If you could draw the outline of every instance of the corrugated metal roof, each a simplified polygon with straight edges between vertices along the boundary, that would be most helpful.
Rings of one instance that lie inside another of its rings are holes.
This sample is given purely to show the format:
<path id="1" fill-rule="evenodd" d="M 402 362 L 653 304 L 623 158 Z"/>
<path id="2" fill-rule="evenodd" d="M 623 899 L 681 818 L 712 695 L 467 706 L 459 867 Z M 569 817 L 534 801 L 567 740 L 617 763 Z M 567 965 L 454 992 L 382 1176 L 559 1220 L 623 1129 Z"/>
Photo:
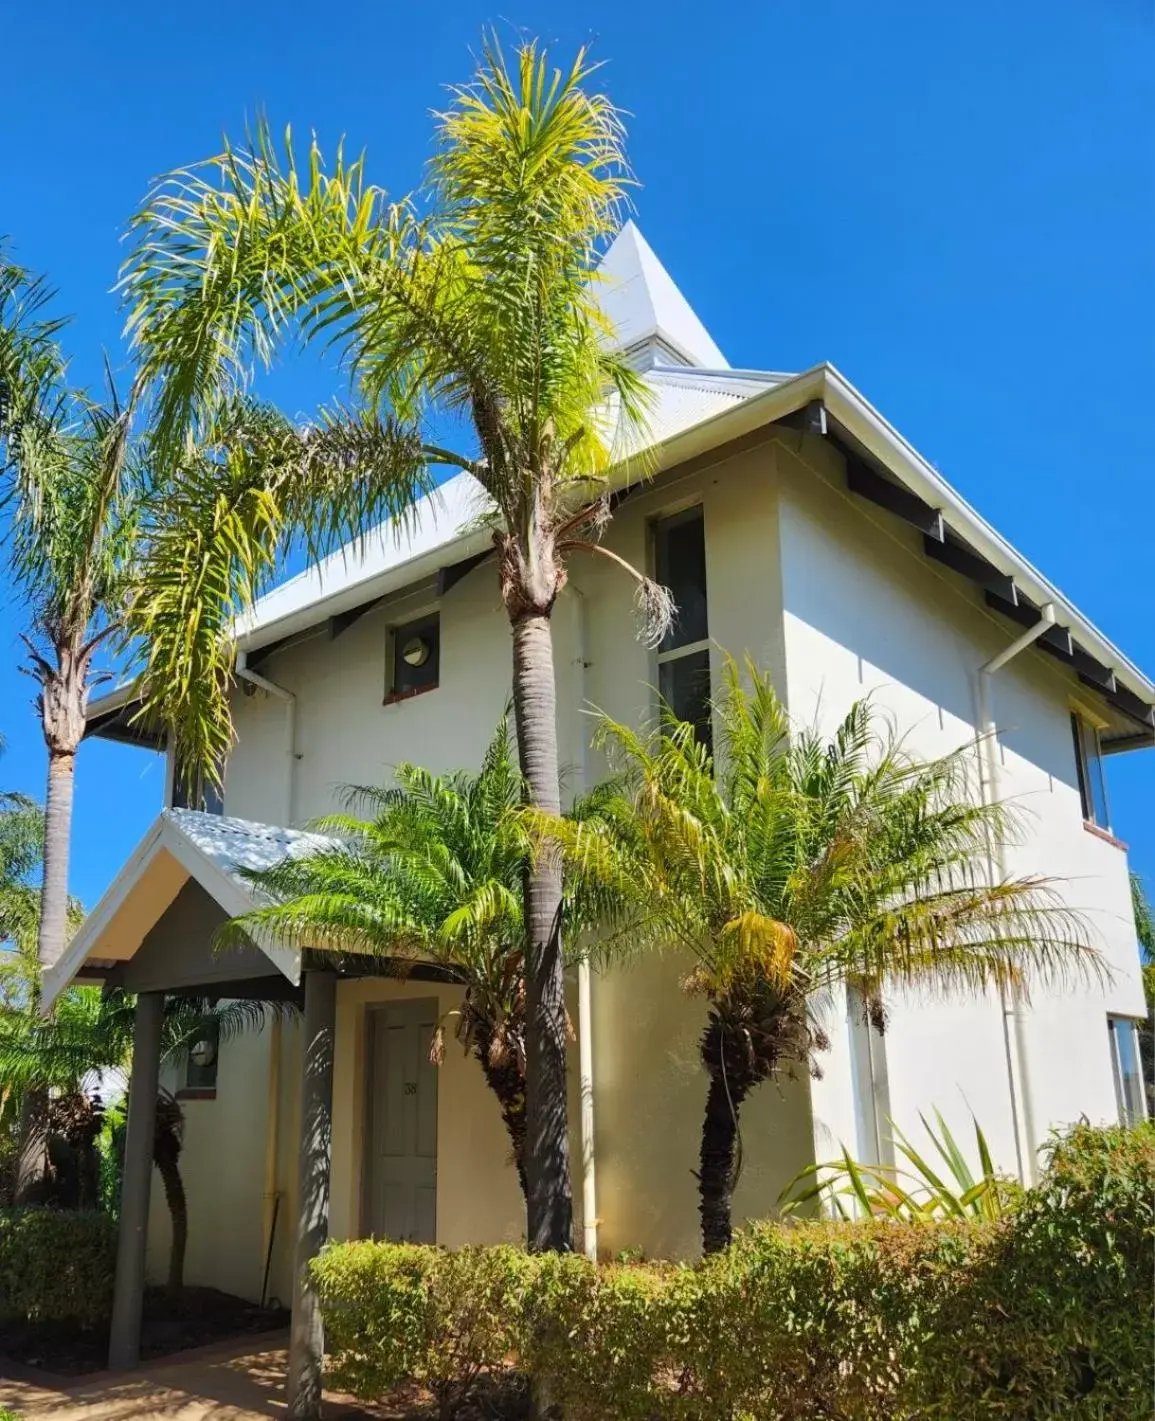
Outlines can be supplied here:
<path id="1" fill-rule="evenodd" d="M 215 867 L 250 894 L 253 890 L 242 871 L 263 871 L 287 858 L 299 858 L 322 849 L 336 847 L 337 840 L 316 833 L 186 809 L 166 809 L 162 813 Z"/>

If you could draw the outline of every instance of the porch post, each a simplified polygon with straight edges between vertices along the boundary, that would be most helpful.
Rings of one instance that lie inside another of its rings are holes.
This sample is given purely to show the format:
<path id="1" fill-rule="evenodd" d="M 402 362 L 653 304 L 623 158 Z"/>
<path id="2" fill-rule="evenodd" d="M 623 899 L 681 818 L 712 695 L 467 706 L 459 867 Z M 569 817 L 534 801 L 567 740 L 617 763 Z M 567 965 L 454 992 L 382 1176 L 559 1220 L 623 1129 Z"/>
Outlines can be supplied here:
<path id="1" fill-rule="evenodd" d="M 131 1074 L 109 1356 L 109 1368 L 115 1370 L 134 1367 L 139 1361 L 156 1104 L 158 1087 L 164 992 L 145 992 L 138 995 L 135 1010 Z"/>
<path id="2" fill-rule="evenodd" d="M 304 1010 L 302 1056 L 301 1121 L 298 1170 L 298 1215 L 287 1390 L 289 1414 L 296 1421 L 318 1421 L 321 1409 L 324 1343 L 319 1304 L 307 1269 L 328 1238 L 332 1118 L 332 1079 L 335 1026 L 336 975 L 328 970 L 308 970 L 304 975 Z"/>

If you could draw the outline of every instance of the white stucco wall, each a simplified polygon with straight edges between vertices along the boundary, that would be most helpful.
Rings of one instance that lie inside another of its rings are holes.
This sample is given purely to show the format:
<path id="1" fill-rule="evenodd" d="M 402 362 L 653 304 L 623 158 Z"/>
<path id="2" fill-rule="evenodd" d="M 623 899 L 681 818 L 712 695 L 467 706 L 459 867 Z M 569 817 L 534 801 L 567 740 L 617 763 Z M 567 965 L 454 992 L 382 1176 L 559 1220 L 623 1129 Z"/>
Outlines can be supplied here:
<path id="1" fill-rule="evenodd" d="M 917 536 L 844 490 L 837 456 L 821 441 L 790 436 L 799 454 L 780 447 L 781 526 L 788 698 L 792 714 L 829 730 L 856 699 L 865 695 L 892 717 L 914 751 L 927 755 L 947 752 L 974 738 L 976 669 L 1015 638 L 1017 631 L 986 610 L 971 587 L 923 557 Z M 1123 850 L 1089 833 L 1083 826 L 1069 718 L 1078 683 L 1038 652 L 1027 651 L 994 677 L 992 710 L 998 726 L 1002 792 L 1023 815 L 1023 841 L 1007 855 L 1011 874 L 1039 874 L 1061 881 L 1066 902 L 1083 914 L 1112 981 L 1050 991 L 1035 988 L 1025 1017 L 1026 1057 L 1035 1144 L 1083 1115 L 1095 1121 L 1116 1119 L 1106 1020 L 1108 1011 L 1141 1016 L 1144 1007 Z M 917 1115 L 937 1107 L 962 1134 L 969 1134 L 972 1111 L 987 1135 L 1001 1167 L 1013 1173 L 1016 1157 L 1001 1009 L 995 1000 L 944 1000 L 890 993 L 886 1046 L 892 1114 L 903 1129 L 920 1137 Z M 814 1095 L 818 1150 L 853 1140 L 853 1107 L 841 1003 L 830 1014 L 835 1047 Z"/>

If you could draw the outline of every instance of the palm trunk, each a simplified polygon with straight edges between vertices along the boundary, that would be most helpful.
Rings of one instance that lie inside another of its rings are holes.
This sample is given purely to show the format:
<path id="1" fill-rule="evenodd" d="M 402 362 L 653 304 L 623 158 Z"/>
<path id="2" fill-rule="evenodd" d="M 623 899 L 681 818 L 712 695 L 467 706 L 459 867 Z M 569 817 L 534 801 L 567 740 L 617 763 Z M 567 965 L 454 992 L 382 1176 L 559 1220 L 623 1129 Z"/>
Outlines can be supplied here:
<path id="1" fill-rule="evenodd" d="M 740 1108 L 753 1083 L 738 1061 L 739 1054 L 726 1039 L 726 1027 L 715 1019 L 707 1026 L 701 1051 L 710 1076 L 701 1138 L 699 1180 L 699 1204 L 704 1254 L 715 1253 L 727 1247 L 732 1240 L 732 1209 Z"/>
<path id="2" fill-rule="evenodd" d="M 157 1150 L 153 1158 L 162 1181 L 165 1197 L 171 1220 L 171 1241 L 167 1290 L 174 1297 L 179 1296 L 183 1288 L 184 1261 L 187 1247 L 188 1229 L 187 1201 L 178 1162 L 170 1150 Z"/>
<path id="3" fill-rule="evenodd" d="M 475 1030 L 475 1053 L 489 1087 L 499 1102 L 502 1119 L 510 1139 L 513 1159 L 524 1199 L 528 1200 L 528 1189 L 526 1173 L 526 1127 L 525 1080 L 512 1054 L 502 1061 L 493 1061 L 491 1052 L 492 1034 L 479 1025 Z"/>
<path id="4" fill-rule="evenodd" d="M 531 1251 L 567 1251 L 573 1248 L 573 1223 L 567 1112 L 566 1050 L 567 1034 L 561 932 L 562 870 L 559 856 L 548 852 L 540 856 L 527 877 L 526 900 L 528 936 L 526 966 L 526 1171 L 528 1240 Z M 555 686 L 551 626 L 548 613 L 528 612 L 512 618 L 514 650 L 513 697 L 520 763 L 532 805 L 554 815 L 560 812 Z"/>
<path id="5" fill-rule="evenodd" d="M 51 967 L 63 953 L 67 939 L 68 895 L 68 875 L 74 782 L 75 752 L 50 749 L 45 816 L 45 836 L 40 920 L 38 935 L 38 954 L 42 968 Z"/>
<path id="6" fill-rule="evenodd" d="M 44 1181 L 47 1155 L 47 1125 L 48 1093 L 42 1089 L 30 1087 L 24 1091 L 21 1103 L 19 1129 L 19 1143 L 12 1201 L 19 1206 L 39 1202 Z"/>

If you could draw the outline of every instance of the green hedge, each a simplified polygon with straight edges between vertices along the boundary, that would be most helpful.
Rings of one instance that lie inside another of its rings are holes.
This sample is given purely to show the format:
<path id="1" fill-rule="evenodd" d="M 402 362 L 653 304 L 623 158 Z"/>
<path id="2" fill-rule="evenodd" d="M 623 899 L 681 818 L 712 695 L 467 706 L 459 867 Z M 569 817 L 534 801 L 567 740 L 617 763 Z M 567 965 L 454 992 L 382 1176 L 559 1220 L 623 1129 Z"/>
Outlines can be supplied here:
<path id="1" fill-rule="evenodd" d="M 1012 1215 L 995 1224 L 906 1225 L 891 1223 L 761 1225 L 746 1231 L 729 1251 L 696 1267 L 633 1265 L 596 1267 L 580 1257 L 532 1257 L 511 1248 L 444 1250 L 363 1242 L 332 1246 L 316 1263 L 334 1384 L 376 1398 L 406 1379 L 430 1385 L 448 1416 L 481 1374 L 511 1363 L 538 1379 L 571 1421 L 810 1421 L 819 1415 L 862 1421 L 1076 1418 L 1147 1418 L 1151 1416 L 1155 1247 L 1155 1126 L 1130 1131 L 1078 1128 L 1056 1148 L 1041 1186 L 1026 1193 Z"/>
<path id="2" fill-rule="evenodd" d="M 72 1320 L 94 1325 L 108 1319 L 111 1309 L 116 1247 L 116 1224 L 106 1213 L 28 1208 L 24 1209 L 0 1209 L 0 1320 Z"/>

